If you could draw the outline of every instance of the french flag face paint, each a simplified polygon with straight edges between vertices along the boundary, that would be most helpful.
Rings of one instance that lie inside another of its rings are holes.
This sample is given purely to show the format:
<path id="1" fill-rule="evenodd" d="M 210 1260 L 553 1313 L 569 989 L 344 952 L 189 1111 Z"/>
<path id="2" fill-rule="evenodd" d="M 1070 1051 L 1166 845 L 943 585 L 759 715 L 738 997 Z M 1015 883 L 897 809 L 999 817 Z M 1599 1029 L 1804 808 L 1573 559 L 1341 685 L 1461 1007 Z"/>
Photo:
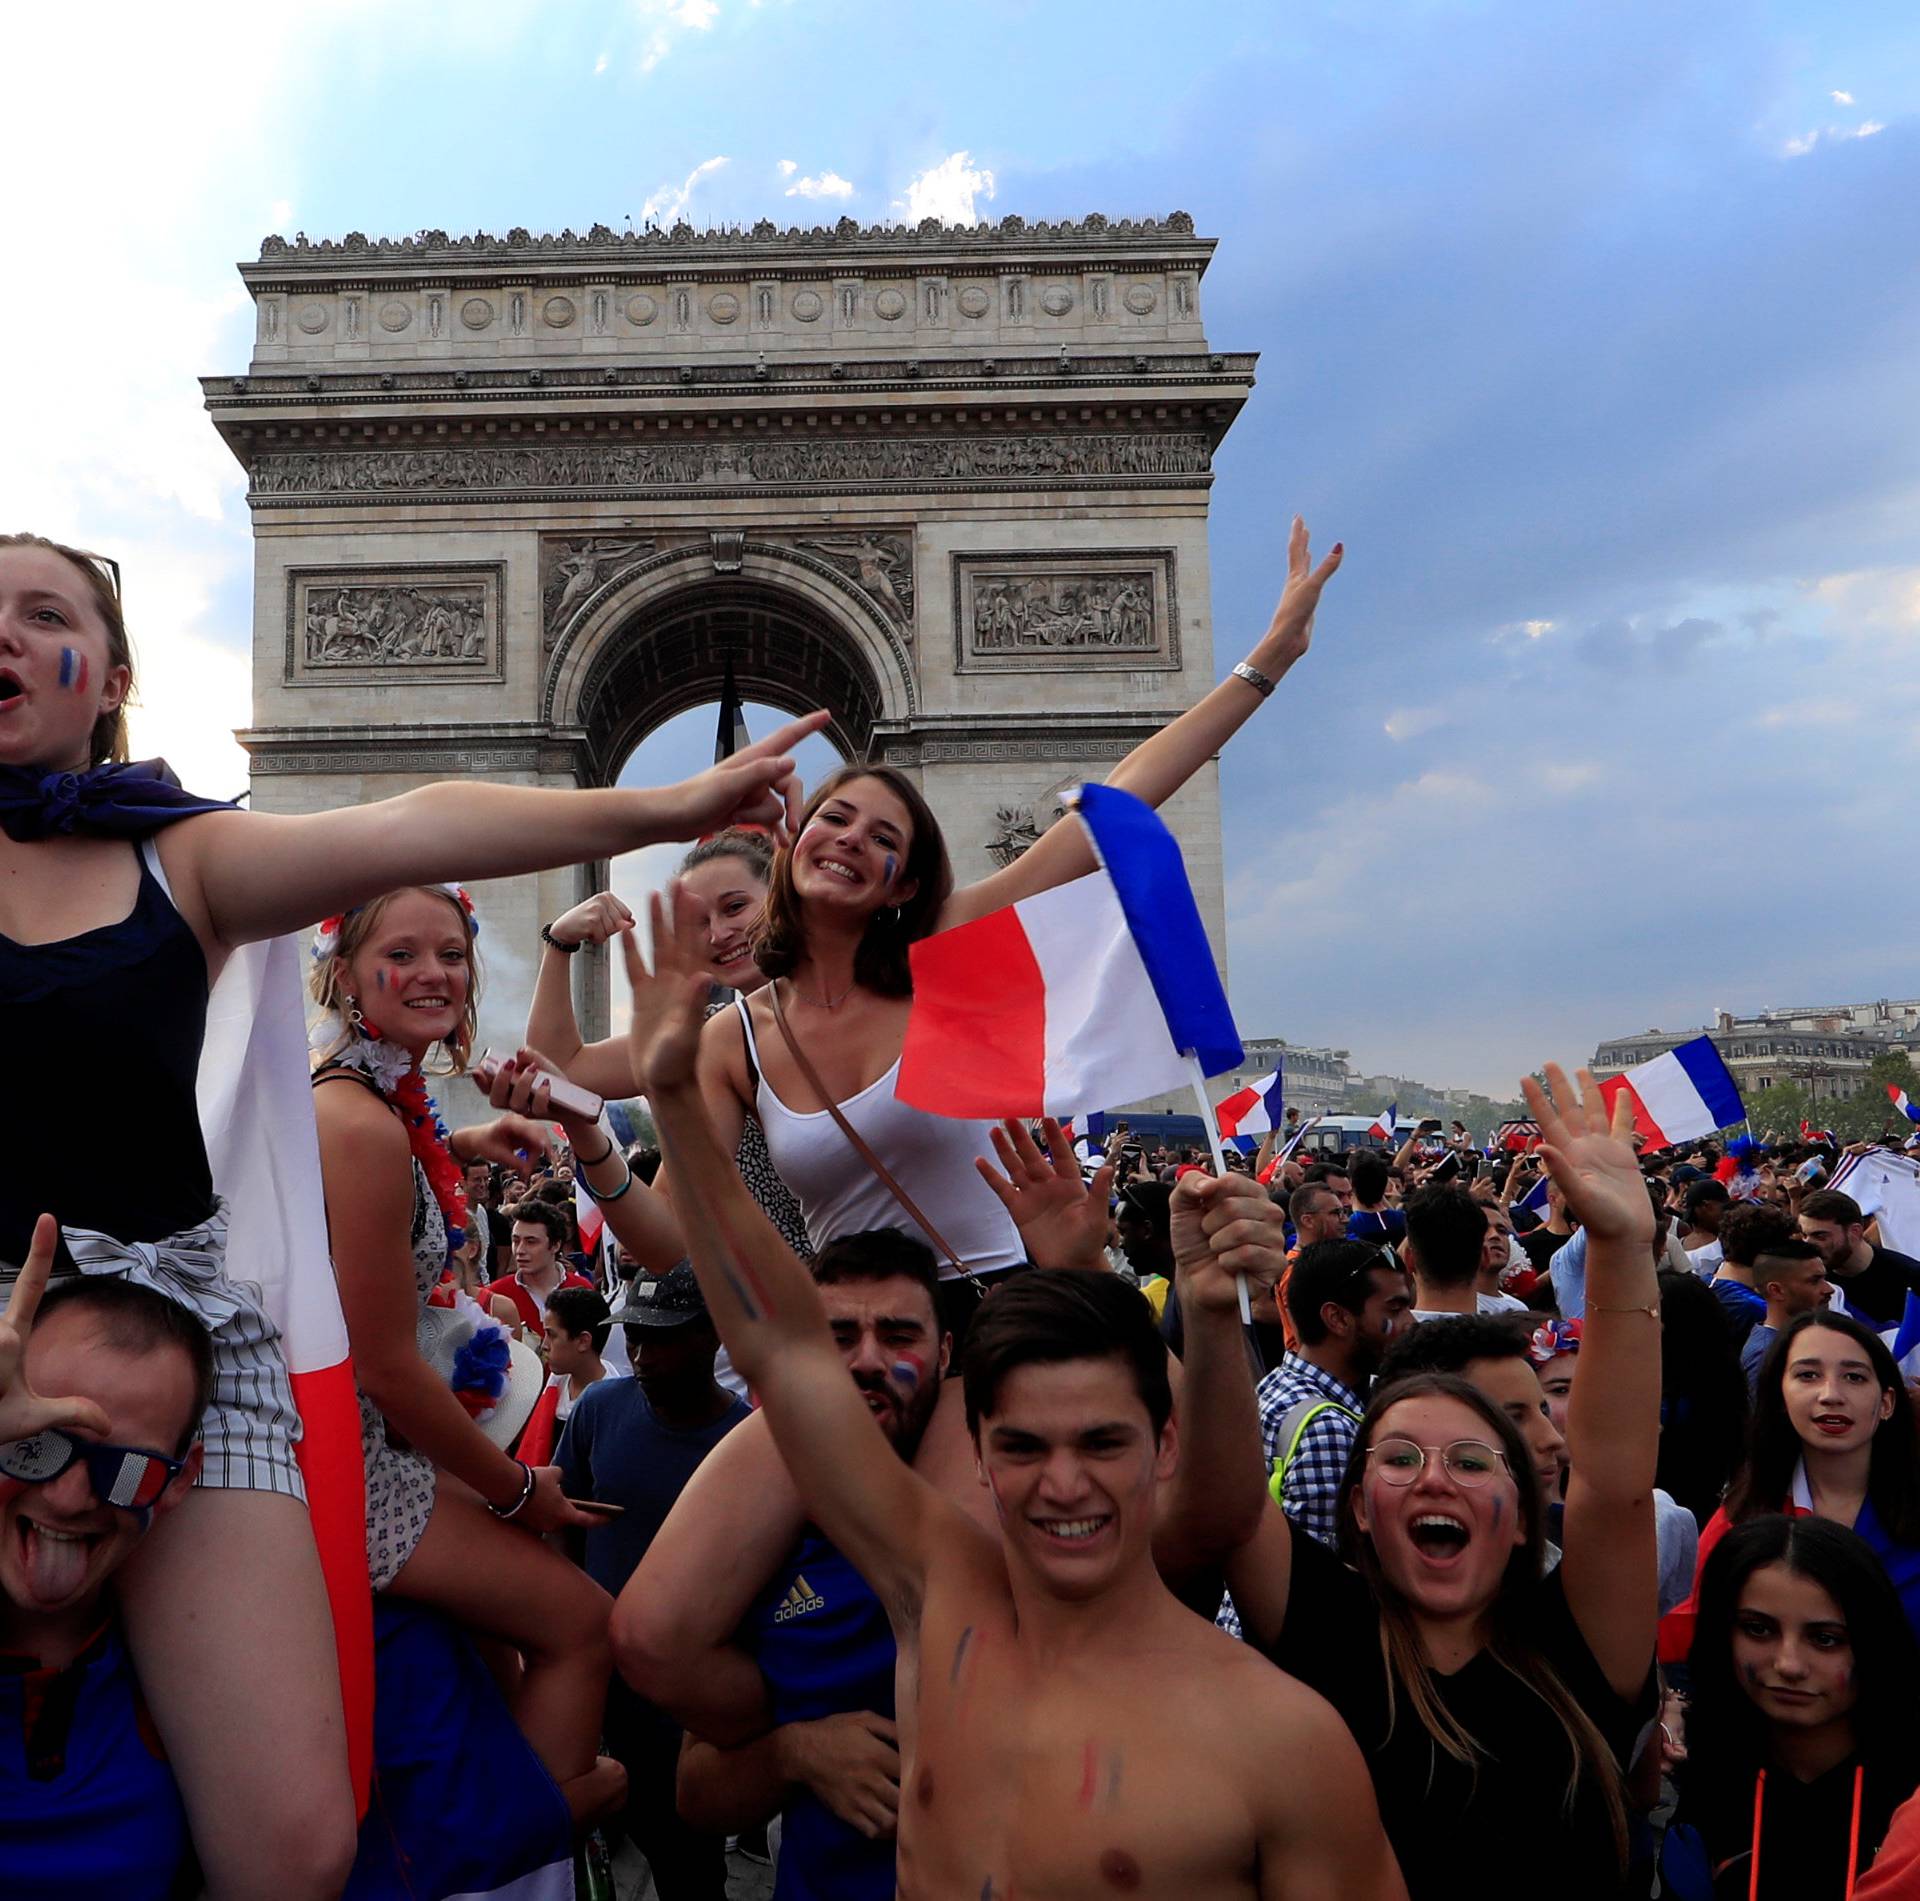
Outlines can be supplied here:
<path id="1" fill-rule="evenodd" d="M 87 690 L 89 678 L 89 662 L 85 654 L 71 647 L 62 647 L 57 680 L 60 686 L 76 693 L 83 693 Z"/>

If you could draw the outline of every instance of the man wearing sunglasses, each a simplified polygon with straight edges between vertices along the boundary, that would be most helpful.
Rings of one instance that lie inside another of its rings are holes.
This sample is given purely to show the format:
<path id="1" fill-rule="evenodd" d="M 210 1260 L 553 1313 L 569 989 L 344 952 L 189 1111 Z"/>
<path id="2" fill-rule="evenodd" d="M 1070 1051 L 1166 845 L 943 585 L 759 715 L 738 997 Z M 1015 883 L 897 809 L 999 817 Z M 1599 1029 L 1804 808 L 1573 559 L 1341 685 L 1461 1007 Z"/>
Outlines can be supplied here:
<path id="1" fill-rule="evenodd" d="M 199 1467 L 197 1432 L 213 1376 L 207 1331 L 189 1312 L 131 1281 L 74 1276 L 43 1293 L 54 1246 L 52 1221 L 44 1220 L 0 1325 L 0 1842 L 8 1897 L 157 1897 L 170 1893 L 188 1848 L 185 1816 L 172 1774 L 157 1752 L 113 1613 L 111 1581 L 152 1526 L 186 1497 Z"/>

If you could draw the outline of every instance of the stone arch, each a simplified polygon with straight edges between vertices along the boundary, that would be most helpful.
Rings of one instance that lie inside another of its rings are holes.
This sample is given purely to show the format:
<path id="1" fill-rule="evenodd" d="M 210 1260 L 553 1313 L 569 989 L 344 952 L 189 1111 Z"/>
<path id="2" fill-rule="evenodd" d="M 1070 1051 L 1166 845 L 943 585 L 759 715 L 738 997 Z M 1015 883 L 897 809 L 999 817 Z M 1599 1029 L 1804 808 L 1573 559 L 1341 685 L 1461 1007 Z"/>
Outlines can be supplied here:
<path id="1" fill-rule="evenodd" d="M 836 569 L 801 550 L 748 540 L 724 566 L 703 543 L 669 549 L 630 566 L 586 600 L 561 631 L 546 674 L 544 715 L 553 728 L 583 733 L 596 777 L 607 782 L 646 734 L 676 714 L 716 698 L 729 659 L 742 696 L 799 713 L 826 706 L 835 716 L 826 736 L 849 758 L 867 754 L 878 723 L 910 719 L 918 700 L 905 644 L 882 610 Z"/>

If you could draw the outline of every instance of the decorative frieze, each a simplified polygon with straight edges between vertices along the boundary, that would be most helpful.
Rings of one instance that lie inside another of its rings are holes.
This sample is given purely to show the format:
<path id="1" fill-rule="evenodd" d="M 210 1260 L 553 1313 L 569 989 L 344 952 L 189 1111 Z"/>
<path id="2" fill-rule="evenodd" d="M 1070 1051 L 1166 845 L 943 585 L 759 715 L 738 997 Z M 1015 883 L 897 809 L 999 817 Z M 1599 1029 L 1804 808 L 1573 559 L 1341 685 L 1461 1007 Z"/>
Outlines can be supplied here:
<path id="1" fill-rule="evenodd" d="M 478 446 L 267 452 L 253 457 L 250 490 L 256 500 L 293 496 L 320 501 L 370 494 L 593 491 L 642 492 L 693 488 L 928 486 L 998 482 L 1163 481 L 1204 477 L 1210 469 L 1209 439 L 1198 430 L 862 440 L 790 440 L 623 444 L 550 442 L 522 447 Z"/>
<path id="2" fill-rule="evenodd" d="M 798 538 L 797 545 L 824 558 L 836 569 L 855 581 L 907 640 L 911 640 L 914 609 L 913 539 L 911 533 L 885 534 L 871 533 L 827 538 Z"/>
<path id="3" fill-rule="evenodd" d="M 1112 550 L 1066 556 L 963 551 L 954 557 L 954 619 L 957 671 L 966 672 L 1174 669 L 1180 665 L 1174 554 L 1172 550 Z"/>
<path id="4" fill-rule="evenodd" d="M 500 599 L 502 570 L 496 565 L 368 567 L 289 570 L 285 678 L 287 685 L 426 684 L 450 678 L 484 683 L 501 681 Z"/>

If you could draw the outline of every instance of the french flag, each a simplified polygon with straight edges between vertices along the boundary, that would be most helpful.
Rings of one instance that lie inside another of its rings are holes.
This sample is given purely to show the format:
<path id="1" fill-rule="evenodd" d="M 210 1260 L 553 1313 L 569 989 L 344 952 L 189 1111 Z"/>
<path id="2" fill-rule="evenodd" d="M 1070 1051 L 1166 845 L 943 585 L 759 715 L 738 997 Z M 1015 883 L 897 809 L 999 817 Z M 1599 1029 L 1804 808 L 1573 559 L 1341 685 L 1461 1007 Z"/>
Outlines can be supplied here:
<path id="1" fill-rule="evenodd" d="M 1257 1138 L 1280 1127 L 1284 1112 L 1283 1099 L 1284 1073 L 1281 1064 L 1265 1082 L 1247 1086 L 1231 1095 L 1218 1105 L 1216 1113 L 1219 1130 L 1223 1138 L 1235 1142 L 1243 1152 L 1251 1153 L 1258 1147 Z"/>
<path id="2" fill-rule="evenodd" d="M 1920 1109 L 1909 1098 L 1906 1093 L 1895 1085 L 1887 1084 L 1887 1092 L 1891 1101 L 1900 1114 L 1912 1123 L 1920 1123 Z"/>
<path id="3" fill-rule="evenodd" d="M 366 1520 L 358 1402 L 329 1250 L 303 1006 L 305 956 L 293 938 L 244 945 L 232 955 L 211 993 L 196 1095 L 215 1188 L 228 1204 L 230 1271 L 260 1285 L 264 1308 L 277 1324 L 303 1429 L 297 1453 L 334 1624 L 351 1770 L 359 1810 L 366 1812 L 372 1757 L 374 1662 L 372 1598 L 366 1562 Z"/>
<path id="4" fill-rule="evenodd" d="M 1654 1147 L 1665 1147 L 1702 1137 L 1745 1120 L 1745 1110 L 1733 1079 L 1710 1037 L 1703 1034 L 1635 1068 L 1630 1079 L 1623 1075 L 1602 1081 L 1599 1086 L 1610 1111 L 1623 1090 L 1632 1104 L 1634 1128 Z"/>
<path id="5" fill-rule="evenodd" d="M 1514 1210 L 1522 1210 L 1544 1216 L 1548 1203 L 1549 1180 L 1543 1175 L 1526 1193 L 1511 1204 Z"/>
<path id="6" fill-rule="evenodd" d="M 1368 1133 L 1379 1136 L 1391 1142 L 1397 1130 L 1397 1101 L 1388 1106 L 1370 1127 Z"/>
<path id="7" fill-rule="evenodd" d="M 966 1119 L 1073 1115 L 1090 1103 L 1126 1103 L 1188 1085 L 1191 1055 L 1211 1075 L 1235 1067 L 1244 1055 L 1177 844 L 1155 812 L 1133 796 L 1107 786 L 1086 785 L 1071 798 L 1100 862 L 1094 873 L 911 945 L 913 999 L 896 1086 L 898 1099 L 929 1112 Z"/>

